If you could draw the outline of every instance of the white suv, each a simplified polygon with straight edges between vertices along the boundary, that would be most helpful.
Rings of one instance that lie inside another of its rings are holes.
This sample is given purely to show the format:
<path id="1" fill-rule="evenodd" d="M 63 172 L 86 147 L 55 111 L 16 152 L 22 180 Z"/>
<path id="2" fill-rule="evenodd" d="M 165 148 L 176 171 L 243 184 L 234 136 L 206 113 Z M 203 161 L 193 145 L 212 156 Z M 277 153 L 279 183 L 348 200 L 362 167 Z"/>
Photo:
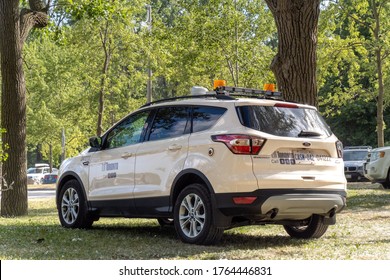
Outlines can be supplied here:
<path id="1" fill-rule="evenodd" d="M 390 189 L 390 147 L 382 147 L 371 150 L 369 154 L 366 162 L 364 165 L 364 176 L 368 179 L 373 183 L 380 183 L 386 189 Z"/>
<path id="2" fill-rule="evenodd" d="M 69 228 L 86 228 L 101 217 L 157 218 L 161 225 L 172 223 L 182 241 L 195 244 L 212 244 L 218 242 L 225 229 L 246 225 L 282 224 L 289 235 L 296 238 L 317 238 L 323 235 L 330 224 L 335 224 L 335 215 L 346 206 L 346 180 L 344 175 L 341 144 L 314 107 L 282 101 L 266 92 L 251 89 L 219 87 L 211 94 L 182 97 L 147 104 L 124 118 L 111 128 L 101 137 L 90 138 L 90 149 L 73 158 L 68 159 L 62 164 L 57 185 L 57 208 L 62 226 Z M 261 94 L 258 98 L 241 98 L 241 94 Z"/>
<path id="3" fill-rule="evenodd" d="M 50 173 L 50 168 L 48 164 L 35 164 L 35 167 L 28 168 L 27 173 L 27 183 L 30 184 L 43 184 L 44 177 L 45 175 Z"/>

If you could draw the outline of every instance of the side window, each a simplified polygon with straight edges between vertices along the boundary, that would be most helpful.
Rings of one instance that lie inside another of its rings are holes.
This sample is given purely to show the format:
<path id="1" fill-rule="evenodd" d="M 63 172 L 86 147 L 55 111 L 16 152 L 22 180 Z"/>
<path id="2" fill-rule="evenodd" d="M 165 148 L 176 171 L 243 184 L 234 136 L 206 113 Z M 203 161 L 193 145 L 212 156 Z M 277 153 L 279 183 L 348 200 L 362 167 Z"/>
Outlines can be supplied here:
<path id="1" fill-rule="evenodd" d="M 130 145 L 135 144 L 140 142 L 143 130 L 150 111 L 145 111 L 140 113 L 130 116 L 117 125 L 114 129 L 109 132 L 107 139 L 106 149 L 111 149 Z"/>
<path id="2" fill-rule="evenodd" d="M 180 136 L 184 134 L 189 133 L 189 126 L 188 121 L 189 109 L 186 107 L 177 107 L 168 107 L 160 108 L 157 113 L 150 132 L 149 141 L 157 140 L 176 137 Z"/>
<path id="3" fill-rule="evenodd" d="M 192 132 L 197 132 L 201 131 L 206 130 L 212 127 L 225 112 L 227 108 L 213 107 L 208 107 L 204 106 L 206 107 L 194 107 L 193 110 L 193 127 Z"/>

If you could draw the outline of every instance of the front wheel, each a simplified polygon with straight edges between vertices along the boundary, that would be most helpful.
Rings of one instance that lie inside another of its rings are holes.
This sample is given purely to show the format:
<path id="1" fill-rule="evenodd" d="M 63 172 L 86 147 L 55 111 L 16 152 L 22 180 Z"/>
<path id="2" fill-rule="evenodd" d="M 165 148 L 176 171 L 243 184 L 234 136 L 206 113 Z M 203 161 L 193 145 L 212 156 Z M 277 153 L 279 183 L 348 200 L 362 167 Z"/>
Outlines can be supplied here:
<path id="1" fill-rule="evenodd" d="M 176 201 L 174 211 L 174 226 L 179 237 L 182 241 L 187 243 L 208 245 L 217 243 L 223 235 L 223 229 L 215 227 L 213 223 L 213 209 L 209 194 L 203 185 L 199 184 L 191 184 L 185 188 L 179 195 Z"/>
<path id="2" fill-rule="evenodd" d="M 66 182 L 60 192 L 58 203 L 58 211 L 60 222 L 63 227 L 70 228 L 88 228 L 92 226 L 93 220 L 90 216 L 88 212 L 87 201 L 86 203 L 85 197 L 79 182 L 76 180 L 71 180 Z"/>
<path id="3" fill-rule="evenodd" d="M 390 189 L 390 170 L 389 168 L 388 173 L 386 179 L 386 181 L 382 183 L 383 188 L 388 189 Z"/>
<path id="4" fill-rule="evenodd" d="M 307 225 L 299 226 L 295 226 L 285 225 L 284 228 L 285 230 L 291 237 L 296 238 L 302 239 L 317 238 L 321 237 L 327 230 L 328 226 L 324 224 L 324 216 L 316 215 L 316 214 L 311 216 L 307 222 Z"/>

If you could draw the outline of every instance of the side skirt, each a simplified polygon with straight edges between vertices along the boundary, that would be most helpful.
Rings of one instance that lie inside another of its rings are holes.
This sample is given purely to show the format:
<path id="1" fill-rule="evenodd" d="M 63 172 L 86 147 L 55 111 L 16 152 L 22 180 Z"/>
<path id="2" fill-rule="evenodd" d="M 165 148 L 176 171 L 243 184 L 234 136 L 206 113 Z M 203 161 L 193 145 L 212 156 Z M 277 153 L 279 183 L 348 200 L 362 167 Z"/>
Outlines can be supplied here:
<path id="1" fill-rule="evenodd" d="M 169 199 L 168 195 L 163 197 L 154 197 L 148 198 L 130 199 L 108 200 L 89 201 L 90 207 L 90 211 L 95 215 L 101 217 L 115 217 L 138 218 L 158 218 L 160 217 L 167 218 L 172 216 L 172 209 L 169 205 Z"/>

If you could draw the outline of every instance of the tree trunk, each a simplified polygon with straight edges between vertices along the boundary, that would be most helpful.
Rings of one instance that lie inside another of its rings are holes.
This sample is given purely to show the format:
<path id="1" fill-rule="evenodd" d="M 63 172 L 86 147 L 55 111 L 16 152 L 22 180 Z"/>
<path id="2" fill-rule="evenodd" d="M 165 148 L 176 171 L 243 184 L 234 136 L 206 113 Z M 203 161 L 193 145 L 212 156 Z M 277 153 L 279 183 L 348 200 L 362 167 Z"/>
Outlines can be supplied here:
<path id="1" fill-rule="evenodd" d="M 285 99 L 301 103 L 309 104 L 314 106 L 318 106 L 317 93 L 316 68 L 317 29 L 320 10 L 320 4 L 321 0 L 265 0 L 274 17 L 278 33 L 278 52 L 272 61 L 271 68 L 277 80 L 278 90 L 282 92 Z"/>
<path id="2" fill-rule="evenodd" d="M 106 84 L 107 76 L 112 53 L 112 51 L 108 36 L 109 36 L 109 25 L 108 21 L 106 21 L 105 28 L 100 31 L 100 35 L 102 46 L 102 47 L 104 51 L 105 58 L 102 70 L 102 75 L 100 84 L 99 97 L 98 113 L 97 130 L 97 136 L 101 136 L 103 132 L 103 118 L 105 103 L 104 99 Z"/>
<path id="3" fill-rule="evenodd" d="M 370 3 L 375 24 L 373 29 L 375 42 L 376 43 L 375 52 L 376 65 L 376 69 L 378 80 L 377 112 L 377 128 L 376 126 L 377 134 L 377 142 L 379 148 L 384 146 L 384 88 L 383 73 L 382 54 L 380 27 L 380 17 L 377 2 L 372 0 Z"/>
<path id="4" fill-rule="evenodd" d="M 375 50 L 377 63 L 378 85 L 378 89 L 377 108 L 377 141 L 378 147 L 383 147 L 384 145 L 384 89 L 383 76 L 382 65 L 381 54 L 380 50 Z"/>
<path id="5" fill-rule="evenodd" d="M 19 0 L 0 0 L 0 55 L 2 87 L 1 102 L 1 127 L 7 131 L 2 136 L 3 147 L 9 147 L 4 151 L 8 153 L 8 158 L 2 165 L 2 174 L 3 176 L 2 189 L 7 188 L 7 190 L 2 191 L 1 206 L 1 216 L 10 217 L 26 215 L 28 206 L 27 201 L 27 176 L 26 172 L 27 168 L 26 143 L 26 92 L 23 68 L 22 54 L 23 44 L 30 30 L 35 27 L 44 27 L 48 24 L 47 11 L 50 2 L 49 0 L 46 7 L 41 0 L 29 0 L 31 10 L 27 9 L 19 10 Z"/>
<path id="6" fill-rule="evenodd" d="M 2 136 L 2 141 L 10 146 L 7 151 L 9 156 L 2 166 L 3 178 L 8 186 L 8 190 L 3 191 L 1 202 L 1 216 L 18 216 L 27 214 L 27 177 L 26 173 L 27 167 L 26 160 L 26 105 L 24 73 L 22 67 L 22 43 L 19 36 L 19 30 L 20 26 L 18 17 L 19 13 L 19 1 L 0 0 L 0 42 L 1 64 L 2 88 L 1 103 L 2 101 L 1 120 L 1 126 L 7 131 Z M 2 188 L 6 188 L 3 184 Z"/>

